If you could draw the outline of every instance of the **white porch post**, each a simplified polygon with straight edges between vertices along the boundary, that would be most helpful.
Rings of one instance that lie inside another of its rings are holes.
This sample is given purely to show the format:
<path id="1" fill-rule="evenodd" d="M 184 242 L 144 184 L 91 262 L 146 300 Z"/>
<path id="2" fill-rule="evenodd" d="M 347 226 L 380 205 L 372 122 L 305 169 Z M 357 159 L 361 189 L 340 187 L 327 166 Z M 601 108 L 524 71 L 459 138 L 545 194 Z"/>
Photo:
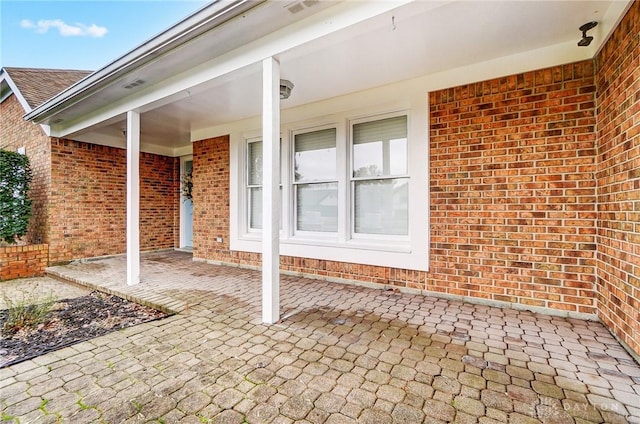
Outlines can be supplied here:
<path id="1" fill-rule="evenodd" d="M 127 111 L 127 128 L 126 132 L 127 144 L 127 234 L 126 238 L 127 242 L 127 285 L 139 284 L 140 280 L 140 255 L 139 224 L 140 209 L 139 168 L 140 140 L 140 114 L 136 111 Z"/>
<path id="2" fill-rule="evenodd" d="M 280 106 L 279 89 L 280 73 L 279 62 L 272 57 L 263 60 L 263 196 L 262 261 L 263 323 L 273 324 L 279 320 L 279 259 L 280 199 L 279 191 L 280 157 Z"/>

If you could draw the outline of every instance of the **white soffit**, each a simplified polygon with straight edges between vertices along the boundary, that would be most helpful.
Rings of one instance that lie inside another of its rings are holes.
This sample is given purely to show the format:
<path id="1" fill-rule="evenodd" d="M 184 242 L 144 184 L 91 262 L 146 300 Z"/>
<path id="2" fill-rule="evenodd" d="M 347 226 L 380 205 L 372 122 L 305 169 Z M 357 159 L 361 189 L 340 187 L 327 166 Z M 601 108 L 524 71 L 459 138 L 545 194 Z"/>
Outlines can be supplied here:
<path id="1" fill-rule="evenodd" d="M 628 7 L 628 1 L 416 1 L 389 10 L 372 18 L 285 49 L 279 56 L 282 67 L 282 76 L 295 84 L 292 97 L 281 105 L 289 108 L 409 79 L 420 78 L 430 82 L 429 89 L 442 88 L 554 65 L 592 58 Z M 193 132 L 260 114 L 261 75 L 259 66 L 248 66 L 149 105 L 143 111 L 142 120 L 143 142 L 178 149 L 188 144 Z M 576 46 L 581 34 L 577 27 L 591 20 L 599 21 L 599 25 L 588 33 L 595 37 L 591 47 L 583 48 Z M 330 26 L 331 12 L 339 8 L 326 8 L 318 14 Z M 269 40 L 279 33 L 287 34 L 287 29 L 283 28 L 260 41 L 277 45 L 278 39 Z M 118 123 L 99 131 L 116 136 Z M 165 63 L 178 63 L 181 55 L 177 54 Z M 305 21 L 293 21 L 293 26 Z"/>

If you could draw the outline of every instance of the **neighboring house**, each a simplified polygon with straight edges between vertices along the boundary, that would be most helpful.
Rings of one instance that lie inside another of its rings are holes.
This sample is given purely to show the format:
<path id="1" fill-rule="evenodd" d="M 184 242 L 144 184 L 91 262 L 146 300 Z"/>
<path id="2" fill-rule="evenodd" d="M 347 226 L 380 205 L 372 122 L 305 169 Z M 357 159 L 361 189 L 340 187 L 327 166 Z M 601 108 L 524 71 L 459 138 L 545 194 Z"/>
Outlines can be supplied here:
<path id="1" fill-rule="evenodd" d="M 139 250 L 192 246 L 194 260 L 263 267 L 265 322 L 278 319 L 278 270 L 344 281 L 355 281 L 581 317 L 598 317 L 625 343 L 640 354 L 640 33 L 640 2 L 519 2 L 252 2 L 216 1 L 29 112 L 25 119 L 46 126 L 51 136 L 51 194 L 49 242 L 51 262 L 128 252 L 128 283 L 138 282 Z M 193 167 L 193 206 L 179 199 L 179 174 Z M 578 48 L 580 25 L 596 19 L 592 45 Z M 278 92 L 291 86 L 280 79 L 294 83 L 290 98 L 278 100 Z"/>
<path id="2" fill-rule="evenodd" d="M 33 243 L 48 242 L 49 203 L 51 186 L 51 142 L 47 127 L 33 124 L 24 120 L 23 116 L 52 97 L 90 74 L 90 71 L 22 68 L 3 68 L 0 72 L 0 148 L 15 151 L 23 151 L 29 156 L 33 175 L 30 193 L 33 203 L 32 219 L 29 226 L 28 240 Z"/>

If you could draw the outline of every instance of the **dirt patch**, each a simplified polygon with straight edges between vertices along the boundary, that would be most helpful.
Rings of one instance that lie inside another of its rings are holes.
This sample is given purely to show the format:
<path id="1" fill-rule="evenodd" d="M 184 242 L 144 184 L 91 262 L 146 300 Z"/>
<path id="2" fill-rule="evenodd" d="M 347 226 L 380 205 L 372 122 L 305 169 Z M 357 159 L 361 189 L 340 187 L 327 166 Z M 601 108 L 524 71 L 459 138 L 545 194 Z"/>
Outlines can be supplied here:
<path id="1" fill-rule="evenodd" d="M 18 331 L 10 331 L 4 330 L 8 315 L 8 310 L 0 310 L 0 326 L 3 330 L 0 340 L 0 368 L 15 364 L 67 346 L 112 332 L 120 329 L 169 316 L 165 313 L 115 296 L 95 291 L 87 295 L 76 298 L 57 301 L 45 321 L 33 328 L 26 327 Z"/>

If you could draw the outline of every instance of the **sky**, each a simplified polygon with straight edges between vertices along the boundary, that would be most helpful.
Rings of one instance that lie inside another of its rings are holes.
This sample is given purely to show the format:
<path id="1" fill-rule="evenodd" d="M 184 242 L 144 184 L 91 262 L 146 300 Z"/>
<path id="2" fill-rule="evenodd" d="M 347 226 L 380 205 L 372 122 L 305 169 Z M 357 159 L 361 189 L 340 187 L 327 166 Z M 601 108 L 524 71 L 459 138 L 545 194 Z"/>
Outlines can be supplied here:
<path id="1" fill-rule="evenodd" d="M 70 1 L 48 0 L 35 1 L 29 0 L 0 0 L 0 67 L 22 67 L 89 70 L 93 71 L 99 69 L 206 5 L 206 0 L 82 0 Z"/>

